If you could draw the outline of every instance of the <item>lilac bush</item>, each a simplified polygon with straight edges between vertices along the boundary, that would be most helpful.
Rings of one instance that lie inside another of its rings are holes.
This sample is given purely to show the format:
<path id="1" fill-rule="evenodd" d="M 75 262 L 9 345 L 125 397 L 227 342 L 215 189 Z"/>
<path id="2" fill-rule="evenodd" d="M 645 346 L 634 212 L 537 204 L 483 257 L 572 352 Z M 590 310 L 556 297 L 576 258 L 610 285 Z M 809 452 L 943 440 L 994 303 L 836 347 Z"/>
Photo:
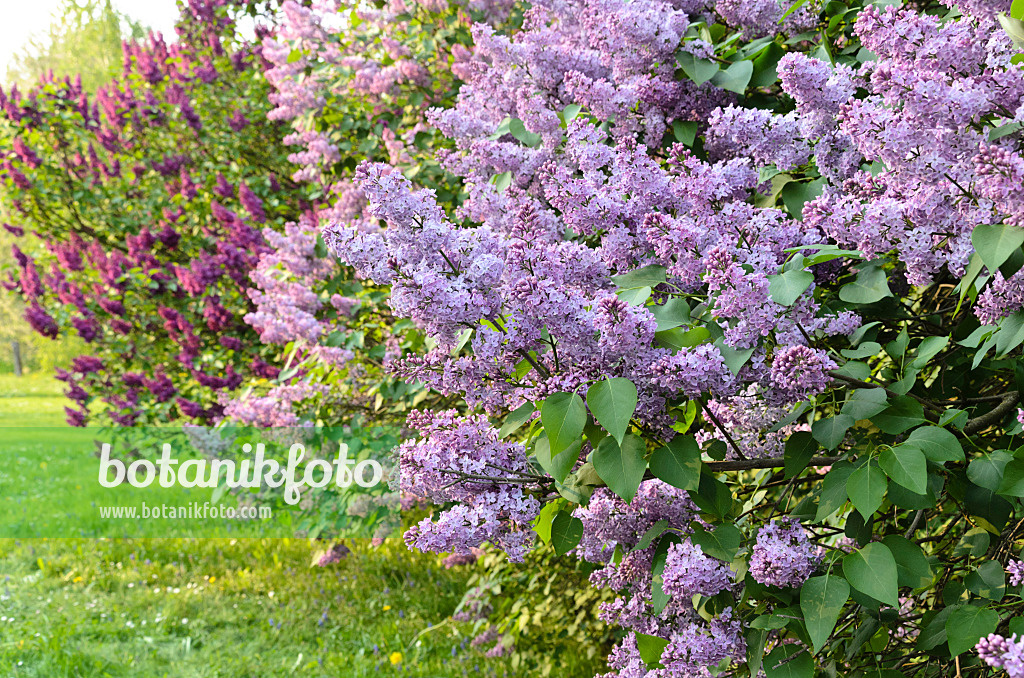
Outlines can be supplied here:
<path id="1" fill-rule="evenodd" d="M 390 372 L 494 418 L 492 429 L 473 413 L 477 434 L 455 461 L 448 449 L 449 412 L 414 416 L 425 440 L 405 446 L 403 473 L 431 468 L 453 506 L 409 533 L 413 547 L 463 550 L 482 538 L 474 517 L 480 494 L 535 498 L 538 540 L 600 565 L 591 582 L 618 593 L 601 617 L 628 632 L 609 658 L 612 675 L 814 675 L 815 665 L 845 672 L 898 666 L 905 675 L 944 675 L 949 666 L 1002 666 L 1003 646 L 969 652 L 977 641 L 1021 610 L 1014 596 L 1001 608 L 1004 555 L 1016 536 L 1003 530 L 1018 507 L 1011 442 L 1019 393 L 1006 369 L 1022 342 L 1016 273 L 1024 263 L 1016 215 L 1022 83 L 1012 22 L 994 3 L 918 9 L 830 4 L 651 3 L 533 2 L 518 29 L 477 24 L 471 50 L 453 50 L 452 72 L 465 81 L 453 106 L 432 108 L 426 118 L 455 143 L 435 153 L 446 169 L 464 180 L 468 198 L 460 203 L 388 164 L 362 163 L 353 178 L 367 200 L 371 226 L 329 219 L 324 241 L 346 266 L 390 291 L 389 308 L 424 331 L 431 343 L 388 363 Z M 470 470 L 461 464 L 490 459 L 494 444 L 512 436 L 517 462 Z M 496 529 L 522 524 L 518 512 L 499 502 Z M 949 597 L 948 576 L 964 576 L 959 603 Z M 980 540 L 967 557 L 953 554 L 959 538 Z M 517 540 L 508 555 L 521 559 L 524 542 Z"/>

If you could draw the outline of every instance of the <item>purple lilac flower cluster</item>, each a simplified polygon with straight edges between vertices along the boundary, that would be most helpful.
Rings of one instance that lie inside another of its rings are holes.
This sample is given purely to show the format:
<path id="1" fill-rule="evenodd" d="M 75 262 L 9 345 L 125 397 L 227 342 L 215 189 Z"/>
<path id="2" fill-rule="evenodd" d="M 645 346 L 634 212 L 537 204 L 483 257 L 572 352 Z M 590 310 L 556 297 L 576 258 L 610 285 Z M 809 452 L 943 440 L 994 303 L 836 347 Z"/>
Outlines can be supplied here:
<path id="1" fill-rule="evenodd" d="M 1024 583 L 1024 562 L 1016 559 L 1011 559 L 1007 564 L 1005 568 L 1006 572 L 1009 576 L 1009 582 L 1010 586 L 1018 586 Z"/>
<path id="2" fill-rule="evenodd" d="M 805 222 L 841 244 L 873 257 L 896 251 L 911 285 L 927 284 L 945 269 L 961 276 L 972 252 L 971 235 L 976 225 L 994 223 L 1019 224 L 1024 204 L 1017 189 L 1024 174 L 1024 161 L 1013 149 L 1014 139 L 1006 135 L 992 142 L 977 122 L 994 119 L 994 126 L 1019 122 L 1024 101 L 1024 86 L 1017 67 L 1009 62 L 1016 50 L 995 21 L 994 3 L 967 3 L 962 20 L 948 21 L 907 8 L 868 6 L 857 15 L 855 31 L 864 46 L 878 57 L 855 69 L 826 63 L 796 52 L 784 56 L 777 69 L 784 90 L 797 102 L 794 114 L 770 115 L 759 109 L 722 108 L 710 118 L 711 149 L 721 157 L 753 157 L 782 169 L 807 161 L 811 152 L 815 168 L 827 179 L 823 194 L 804 207 Z M 999 273 L 981 295 L 974 311 L 983 322 L 992 323 L 1024 306 L 1024 277 L 1019 273 L 1006 280 Z M 880 169 L 863 170 L 870 162 Z"/>
<path id="3" fill-rule="evenodd" d="M 437 503 L 460 502 L 453 507 L 439 514 L 436 520 L 427 517 L 406 533 L 406 541 L 412 547 L 427 551 L 473 553 L 472 549 L 488 542 L 498 545 L 514 560 L 521 560 L 533 543 L 531 525 L 540 509 L 540 502 L 517 484 L 505 482 L 507 478 L 523 478 L 533 474 L 521 444 L 500 441 L 496 431 L 483 416 L 461 417 L 454 411 L 432 413 L 414 411 L 409 415 L 409 425 L 421 432 L 423 439 L 405 442 L 398 449 L 401 488 Z"/>
<path id="4" fill-rule="evenodd" d="M 991 634 L 977 642 L 976 650 L 983 661 L 992 668 L 1005 670 L 1010 678 L 1024 678 L 1024 638 L 1020 638 L 1015 634 L 1008 638 L 997 634 Z"/>
<path id="5" fill-rule="evenodd" d="M 821 549 L 809 541 L 807 532 L 797 519 L 787 517 L 773 520 L 759 528 L 756 542 L 752 549 L 750 560 L 750 575 L 760 583 L 772 586 L 798 588 L 809 578 L 819 562 Z"/>

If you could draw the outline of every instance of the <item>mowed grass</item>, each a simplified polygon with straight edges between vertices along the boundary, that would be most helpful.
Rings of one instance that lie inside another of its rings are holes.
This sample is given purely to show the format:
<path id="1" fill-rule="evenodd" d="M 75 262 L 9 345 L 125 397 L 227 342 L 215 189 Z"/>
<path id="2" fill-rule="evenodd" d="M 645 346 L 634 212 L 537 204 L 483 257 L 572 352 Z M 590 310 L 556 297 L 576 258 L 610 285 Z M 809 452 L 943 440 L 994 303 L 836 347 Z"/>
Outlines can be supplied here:
<path id="1" fill-rule="evenodd" d="M 152 539 L 148 540 L 67 540 L 7 541 L 0 545 L 0 676 L 257 677 L 282 676 L 512 676 L 499 660 L 485 660 L 467 645 L 471 637 L 446 622 L 461 595 L 463 574 L 441 568 L 436 558 L 412 554 L 394 539 L 377 549 L 360 542 L 345 560 L 324 568 L 310 567 L 310 546 L 305 540 Z"/>
<path id="2" fill-rule="evenodd" d="M 69 402 L 62 397 L 63 383 L 58 381 L 50 374 L 37 373 L 18 377 L 8 374 L 0 374 L 0 428 L 28 426 L 41 427 L 56 427 L 65 425 L 64 406 Z M 4 442 L 0 436 L 0 443 Z"/>
<path id="3" fill-rule="evenodd" d="M 514 672 L 503 659 L 487 659 L 469 646 L 474 630 L 450 621 L 469 572 L 443 569 L 439 555 L 410 553 L 400 540 L 392 539 L 377 547 L 364 541 L 349 541 L 351 555 L 324 568 L 310 566 L 316 546 L 303 539 L 132 539 L 78 538 L 74 539 L 0 539 L 0 678 L 24 677 L 259 678 L 281 676 L 417 676 L 447 678 L 528 675 L 530 671 Z M 4 437 L 3 427 L 56 426 L 64 419 L 59 382 L 38 377 L 0 377 L 0 481 L 19 462 L 26 470 L 18 477 L 26 483 L 41 465 L 59 464 L 50 432 L 40 429 L 39 439 Z M 88 498 L 88 491 L 65 487 L 48 490 L 55 506 Z M 574 658 L 566 658 L 564 676 L 576 675 Z"/>

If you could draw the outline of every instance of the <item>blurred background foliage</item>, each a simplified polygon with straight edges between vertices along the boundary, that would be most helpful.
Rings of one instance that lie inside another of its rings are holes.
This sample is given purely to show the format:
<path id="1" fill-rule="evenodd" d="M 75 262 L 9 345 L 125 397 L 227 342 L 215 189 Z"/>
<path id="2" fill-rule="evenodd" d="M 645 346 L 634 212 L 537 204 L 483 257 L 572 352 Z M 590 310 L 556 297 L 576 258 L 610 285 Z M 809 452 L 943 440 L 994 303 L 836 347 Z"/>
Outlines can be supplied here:
<path id="1" fill-rule="evenodd" d="M 92 93 L 118 75 L 121 69 L 122 41 L 142 38 L 148 31 L 147 27 L 115 9 L 109 0 L 64 0 L 54 13 L 50 26 L 44 32 L 29 37 L 8 66 L 3 85 L 6 89 L 13 85 L 25 90 L 50 70 L 57 77 L 81 75 L 84 90 Z M 76 337 L 62 336 L 55 340 L 50 340 L 35 333 L 24 319 L 24 304 L 16 295 L 2 294 L 0 298 L 0 373 L 14 372 L 14 342 L 18 343 L 23 369 L 27 372 L 52 373 L 55 368 L 67 366 L 73 356 L 82 353 L 83 342 Z M 13 264 L 11 248 L 16 238 L 6 231 L 0 231 L 0 267 Z M 8 221 L 8 214 L 0 217 Z"/>

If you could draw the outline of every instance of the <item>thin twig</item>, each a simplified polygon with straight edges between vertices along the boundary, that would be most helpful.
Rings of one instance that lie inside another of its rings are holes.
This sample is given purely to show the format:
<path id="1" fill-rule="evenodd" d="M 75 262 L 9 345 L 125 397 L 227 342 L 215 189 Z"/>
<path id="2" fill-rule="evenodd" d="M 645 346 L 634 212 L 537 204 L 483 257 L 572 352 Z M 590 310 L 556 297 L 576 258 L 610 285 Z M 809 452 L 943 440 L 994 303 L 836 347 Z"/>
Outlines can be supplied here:
<path id="1" fill-rule="evenodd" d="M 704 402 L 702 398 L 698 400 L 704 413 L 715 425 L 723 434 L 736 453 L 741 459 L 745 460 L 746 457 L 729 433 L 714 414 L 711 411 Z"/>
<path id="2" fill-rule="evenodd" d="M 862 381 L 843 374 L 835 370 L 831 370 L 828 374 L 834 378 L 846 383 L 857 388 L 868 388 L 881 389 L 894 398 L 903 395 L 892 390 L 881 384 Z M 904 395 L 906 395 L 920 402 L 922 405 L 936 413 L 942 413 L 946 410 L 933 402 L 910 393 Z"/>

